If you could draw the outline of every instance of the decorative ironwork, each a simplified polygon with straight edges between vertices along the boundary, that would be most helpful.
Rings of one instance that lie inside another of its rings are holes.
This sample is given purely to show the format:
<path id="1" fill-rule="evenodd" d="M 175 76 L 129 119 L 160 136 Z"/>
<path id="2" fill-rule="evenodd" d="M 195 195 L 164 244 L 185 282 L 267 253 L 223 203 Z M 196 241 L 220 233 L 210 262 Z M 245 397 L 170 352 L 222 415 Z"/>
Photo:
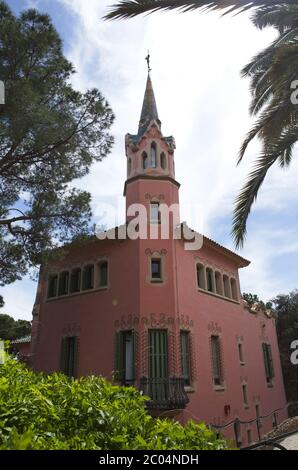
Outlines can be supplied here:
<path id="1" fill-rule="evenodd" d="M 157 378 L 152 378 L 142 377 L 140 380 L 140 389 L 144 395 L 148 396 L 151 399 L 146 403 L 147 407 L 150 411 L 161 411 L 180 410 L 185 408 L 189 400 L 184 388 L 184 381 L 183 377 Z"/>

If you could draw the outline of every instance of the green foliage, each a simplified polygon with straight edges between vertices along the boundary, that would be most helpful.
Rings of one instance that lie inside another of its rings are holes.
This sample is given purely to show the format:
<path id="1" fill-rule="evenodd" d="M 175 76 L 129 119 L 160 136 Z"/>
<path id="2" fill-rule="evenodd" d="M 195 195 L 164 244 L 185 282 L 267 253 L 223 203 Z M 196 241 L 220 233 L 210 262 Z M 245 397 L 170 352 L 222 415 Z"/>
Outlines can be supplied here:
<path id="1" fill-rule="evenodd" d="M 298 290 L 296 290 L 287 295 L 279 295 L 272 300 L 277 319 L 277 332 L 280 352 L 281 362 L 284 380 L 287 398 L 288 402 L 298 402 L 298 366 L 291 363 L 290 358 L 292 352 L 291 347 L 291 343 L 298 340 Z M 297 405 L 296 408 L 288 411 L 291 415 L 297 415 L 298 411 Z"/>
<path id="2" fill-rule="evenodd" d="M 19 320 L 15 321 L 12 317 L 6 314 L 0 314 L 0 338 L 4 340 L 14 340 L 29 335 L 31 332 L 31 322 L 24 320 Z"/>
<path id="3" fill-rule="evenodd" d="M 100 161 L 109 153 L 113 140 L 109 133 L 114 117 L 109 105 L 97 89 L 89 90 L 85 93 L 76 92 L 69 83 L 74 71 L 72 64 L 63 56 L 61 40 L 49 17 L 33 9 L 21 13 L 19 18 L 15 17 L 5 2 L 0 0 L 0 80 L 5 82 L 5 105 L 0 105 L 0 286 L 21 278 L 30 268 L 45 261 L 45 254 L 54 248 L 91 233 L 90 193 L 73 188 L 73 181 L 86 175 L 95 161 Z"/>
<path id="4" fill-rule="evenodd" d="M 132 387 L 127 388 L 113 385 L 101 377 L 92 376 L 75 380 L 60 374 L 55 374 L 48 376 L 32 372 L 23 365 L 13 360 L 9 360 L 0 369 L 0 449 L 27 450 L 57 449 L 74 450 L 121 450 L 150 449 L 154 450 L 183 449 L 207 449 L 212 450 L 226 449 L 227 445 L 224 439 L 217 439 L 215 434 L 202 423 L 196 424 L 191 420 L 185 427 L 169 419 L 153 419 L 147 412 L 145 406 L 146 398 Z"/>

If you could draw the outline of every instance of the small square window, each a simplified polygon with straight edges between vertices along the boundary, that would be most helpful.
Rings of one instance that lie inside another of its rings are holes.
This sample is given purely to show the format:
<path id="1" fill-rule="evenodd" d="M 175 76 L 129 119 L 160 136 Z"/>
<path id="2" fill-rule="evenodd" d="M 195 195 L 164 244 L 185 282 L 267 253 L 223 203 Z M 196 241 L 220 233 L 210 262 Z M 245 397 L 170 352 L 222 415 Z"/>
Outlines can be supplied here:
<path id="1" fill-rule="evenodd" d="M 151 279 L 154 280 L 160 280 L 162 279 L 161 266 L 161 260 L 159 259 L 152 259 L 151 262 Z"/>

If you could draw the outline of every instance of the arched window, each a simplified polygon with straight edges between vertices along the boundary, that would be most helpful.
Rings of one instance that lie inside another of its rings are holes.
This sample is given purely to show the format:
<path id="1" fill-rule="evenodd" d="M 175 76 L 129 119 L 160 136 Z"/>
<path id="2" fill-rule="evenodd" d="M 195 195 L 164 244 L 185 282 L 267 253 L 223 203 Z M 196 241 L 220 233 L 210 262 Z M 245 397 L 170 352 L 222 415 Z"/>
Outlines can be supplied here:
<path id="1" fill-rule="evenodd" d="M 223 295 L 223 290 L 221 274 L 220 272 L 216 271 L 215 273 L 215 277 L 216 293 L 220 295 Z"/>
<path id="2" fill-rule="evenodd" d="M 86 290 L 93 289 L 94 285 L 94 265 L 89 265 L 85 267 L 83 271 L 83 290 Z"/>
<path id="3" fill-rule="evenodd" d="M 198 288 L 202 289 L 206 289 L 205 276 L 205 270 L 204 266 L 198 263 L 196 266 L 197 276 L 197 284 Z"/>
<path id="4" fill-rule="evenodd" d="M 230 290 L 230 286 L 229 279 L 227 275 L 224 275 L 223 278 L 224 294 L 224 296 L 229 298 L 231 297 Z"/>
<path id="5" fill-rule="evenodd" d="M 167 166 L 166 157 L 165 153 L 163 152 L 162 152 L 160 157 L 161 161 L 161 167 L 164 171 L 165 170 Z"/>
<path id="6" fill-rule="evenodd" d="M 142 165 L 143 169 L 147 169 L 148 167 L 148 157 L 146 152 L 143 152 L 142 157 Z"/>
<path id="7" fill-rule="evenodd" d="M 69 284 L 69 274 L 67 271 L 60 273 L 59 280 L 58 294 L 59 296 L 63 295 L 67 295 L 68 294 Z"/>
<path id="8" fill-rule="evenodd" d="M 70 292 L 73 293 L 79 292 L 81 288 L 81 269 L 79 268 L 75 268 L 77 269 L 73 269 L 71 273 L 70 288 Z"/>
<path id="9" fill-rule="evenodd" d="M 231 289 L 232 299 L 237 300 L 238 300 L 237 289 L 237 287 L 236 280 L 232 278 L 231 281 Z"/>
<path id="10" fill-rule="evenodd" d="M 100 288 L 106 288 L 108 285 L 108 263 L 105 259 L 104 261 L 101 261 L 98 266 L 98 278 L 99 276 L 98 283 Z"/>
<path id="11" fill-rule="evenodd" d="M 213 273 L 212 269 L 208 268 L 207 267 L 206 272 L 207 286 L 207 290 L 210 292 L 214 292 L 214 282 Z"/>
<path id="12" fill-rule="evenodd" d="M 154 142 L 152 142 L 151 146 L 151 150 L 150 157 L 151 157 L 150 161 L 150 165 L 152 168 L 156 168 L 157 166 L 157 152 L 156 143 Z"/>
<path id="13" fill-rule="evenodd" d="M 132 167 L 132 162 L 130 157 L 128 160 L 128 164 L 127 168 L 128 176 L 130 175 Z"/>
<path id="14" fill-rule="evenodd" d="M 52 298 L 57 296 L 58 277 L 57 275 L 52 275 L 49 277 L 48 284 L 48 298 Z"/>

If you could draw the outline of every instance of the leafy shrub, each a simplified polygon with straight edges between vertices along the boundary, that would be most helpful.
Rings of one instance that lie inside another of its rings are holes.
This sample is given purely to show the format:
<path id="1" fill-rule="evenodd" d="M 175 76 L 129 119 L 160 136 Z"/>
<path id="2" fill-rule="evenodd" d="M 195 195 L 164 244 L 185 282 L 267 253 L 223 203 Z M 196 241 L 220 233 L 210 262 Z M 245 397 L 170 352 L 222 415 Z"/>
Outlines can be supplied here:
<path id="1" fill-rule="evenodd" d="M 169 419 L 154 419 L 147 413 L 145 405 L 146 399 L 134 387 L 122 387 L 113 385 L 103 378 L 91 376 L 75 380 L 60 374 L 46 375 L 30 371 L 22 364 L 10 358 L 0 369 L 0 449 L 35 450 L 49 449 L 78 450 L 121 450 L 150 449 L 159 450 L 180 449 L 184 450 L 197 449 L 226 449 L 228 444 L 222 439 L 217 439 L 215 434 L 202 423 L 196 424 L 190 420 L 185 427 Z"/>

